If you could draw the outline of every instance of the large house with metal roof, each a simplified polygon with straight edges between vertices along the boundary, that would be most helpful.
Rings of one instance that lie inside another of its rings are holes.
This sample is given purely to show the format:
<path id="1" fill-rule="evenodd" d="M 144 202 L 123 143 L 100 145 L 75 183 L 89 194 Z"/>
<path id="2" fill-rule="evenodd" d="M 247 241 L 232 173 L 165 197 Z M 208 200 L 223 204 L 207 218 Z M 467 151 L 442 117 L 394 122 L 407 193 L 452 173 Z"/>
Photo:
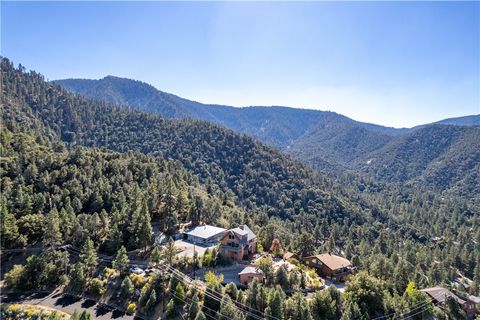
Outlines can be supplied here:
<path id="1" fill-rule="evenodd" d="M 247 256 L 256 252 L 256 245 L 257 237 L 249 227 L 245 225 L 242 225 L 238 227 L 228 230 L 223 236 L 221 241 L 220 252 L 226 257 L 231 258 L 235 260 L 244 260 Z"/>
<path id="2" fill-rule="evenodd" d="M 191 229 L 183 235 L 189 241 L 196 244 L 202 245 L 210 245 L 217 244 L 223 237 L 227 230 L 226 229 L 209 225 L 200 225 Z"/>

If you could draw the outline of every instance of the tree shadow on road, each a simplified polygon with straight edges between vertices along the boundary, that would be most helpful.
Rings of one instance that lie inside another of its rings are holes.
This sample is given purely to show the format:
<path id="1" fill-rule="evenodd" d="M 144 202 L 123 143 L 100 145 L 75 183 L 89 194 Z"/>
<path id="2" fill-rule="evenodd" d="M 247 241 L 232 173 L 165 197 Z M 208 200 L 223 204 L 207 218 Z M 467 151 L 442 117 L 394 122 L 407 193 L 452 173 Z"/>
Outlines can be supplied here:
<path id="1" fill-rule="evenodd" d="M 59 305 L 63 307 L 73 304 L 81 300 L 81 298 L 73 296 L 67 295 L 62 295 L 55 303 L 55 305 Z"/>
<path id="2" fill-rule="evenodd" d="M 27 297 L 30 299 L 42 299 L 48 296 L 49 294 L 50 296 L 50 292 L 37 292 L 39 293 L 35 293 Z"/>
<path id="3" fill-rule="evenodd" d="M 113 309 L 111 307 L 101 304 L 103 305 L 98 305 L 95 310 L 95 316 L 98 317 L 102 316 L 110 312 L 112 312 Z"/>
<path id="4" fill-rule="evenodd" d="M 111 318 L 114 319 L 116 319 L 124 316 L 125 314 L 126 313 L 120 310 L 116 309 L 112 312 L 112 314 Z"/>
<path id="5" fill-rule="evenodd" d="M 87 309 L 93 307 L 97 302 L 94 300 L 88 299 L 83 302 L 82 301 L 81 307 Z"/>

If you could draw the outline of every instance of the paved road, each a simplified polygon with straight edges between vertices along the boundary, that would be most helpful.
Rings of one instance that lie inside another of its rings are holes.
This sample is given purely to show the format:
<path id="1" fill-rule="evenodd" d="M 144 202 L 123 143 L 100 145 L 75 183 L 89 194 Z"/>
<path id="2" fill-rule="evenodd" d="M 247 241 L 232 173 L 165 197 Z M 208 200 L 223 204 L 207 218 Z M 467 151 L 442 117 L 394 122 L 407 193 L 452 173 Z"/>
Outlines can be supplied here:
<path id="1" fill-rule="evenodd" d="M 76 310 L 80 311 L 84 310 L 88 310 L 91 312 L 95 319 L 101 319 L 105 320 L 110 319 L 120 319 L 118 320 L 127 319 L 139 319 L 139 318 L 126 314 L 123 312 L 103 305 L 99 305 L 96 301 L 90 299 L 78 298 L 67 294 L 57 293 L 37 293 L 31 294 L 9 293 L 0 293 L 1 303 L 36 304 L 60 310 L 71 314 Z"/>

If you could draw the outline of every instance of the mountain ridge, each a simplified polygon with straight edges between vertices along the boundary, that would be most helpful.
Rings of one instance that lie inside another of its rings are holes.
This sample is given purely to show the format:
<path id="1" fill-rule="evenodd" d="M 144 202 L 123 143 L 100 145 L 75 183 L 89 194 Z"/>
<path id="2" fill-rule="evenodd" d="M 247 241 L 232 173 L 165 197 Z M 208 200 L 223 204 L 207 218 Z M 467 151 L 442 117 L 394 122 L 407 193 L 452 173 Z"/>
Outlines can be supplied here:
<path id="1" fill-rule="evenodd" d="M 399 146 L 395 141 L 432 125 L 456 125 L 473 126 L 480 125 L 480 115 L 475 115 L 445 119 L 429 124 L 420 125 L 410 128 L 395 128 L 357 121 L 335 112 L 309 109 L 301 109 L 278 106 L 254 106 L 238 108 L 229 106 L 204 104 L 161 91 L 145 82 L 112 76 L 108 76 L 98 80 L 68 79 L 53 81 L 69 91 L 94 99 L 102 100 L 175 119 L 197 119 L 212 122 L 240 133 L 251 136 L 268 145 L 278 148 L 328 174 L 337 174 L 347 170 L 358 171 L 380 177 L 387 177 L 381 173 L 382 169 L 364 165 L 372 157 L 378 158 L 381 150 L 387 152 L 393 146 Z M 410 179 L 393 179 L 405 182 Z"/>
<path id="2" fill-rule="evenodd" d="M 222 108 L 227 108 L 231 110 L 260 109 L 267 108 L 286 109 L 299 112 L 312 113 L 332 113 L 363 125 L 370 128 L 377 128 L 386 132 L 392 135 L 396 135 L 408 132 L 427 125 L 434 124 L 443 124 L 469 126 L 472 125 L 480 125 L 480 114 L 475 114 L 448 118 L 409 127 L 395 127 L 360 121 L 351 118 L 334 111 L 314 109 L 315 108 L 299 108 L 277 105 L 264 106 L 260 105 L 242 106 L 233 106 L 221 104 L 203 103 L 161 90 L 145 82 L 128 78 L 111 75 L 98 79 L 76 78 L 61 79 L 50 81 L 59 84 L 68 90 L 77 93 L 82 92 L 85 96 L 93 97 L 93 93 L 85 92 L 87 82 L 90 86 L 114 81 L 129 82 L 134 83 L 142 87 L 148 87 L 153 91 L 188 103 L 192 103 L 205 108 L 215 107 Z M 138 107 L 125 97 L 120 104 L 128 105 L 133 108 Z M 106 96 L 102 96 L 102 100 L 106 98 L 111 102 L 120 103 Z"/>

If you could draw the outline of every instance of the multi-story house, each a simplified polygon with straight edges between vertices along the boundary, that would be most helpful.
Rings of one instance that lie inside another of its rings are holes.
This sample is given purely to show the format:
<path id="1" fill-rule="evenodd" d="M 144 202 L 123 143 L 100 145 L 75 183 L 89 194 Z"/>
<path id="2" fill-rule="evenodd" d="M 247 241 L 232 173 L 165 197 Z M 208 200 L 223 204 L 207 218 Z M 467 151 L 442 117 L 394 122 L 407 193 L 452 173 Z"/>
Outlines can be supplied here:
<path id="1" fill-rule="evenodd" d="M 220 252 L 226 257 L 231 258 L 235 260 L 244 260 L 247 256 L 256 252 L 256 244 L 257 238 L 256 236 L 249 227 L 245 225 L 240 225 L 242 226 L 228 230 L 223 236 L 221 240 Z"/>

